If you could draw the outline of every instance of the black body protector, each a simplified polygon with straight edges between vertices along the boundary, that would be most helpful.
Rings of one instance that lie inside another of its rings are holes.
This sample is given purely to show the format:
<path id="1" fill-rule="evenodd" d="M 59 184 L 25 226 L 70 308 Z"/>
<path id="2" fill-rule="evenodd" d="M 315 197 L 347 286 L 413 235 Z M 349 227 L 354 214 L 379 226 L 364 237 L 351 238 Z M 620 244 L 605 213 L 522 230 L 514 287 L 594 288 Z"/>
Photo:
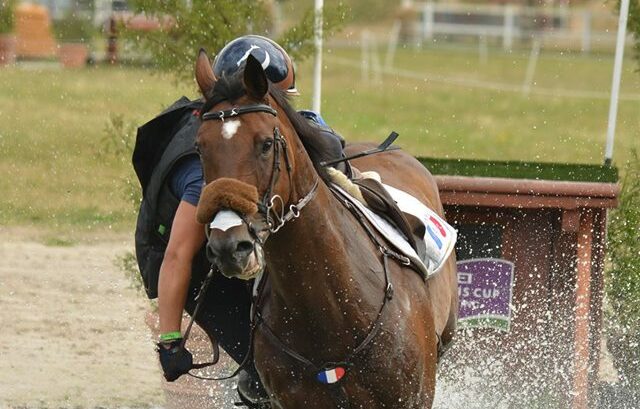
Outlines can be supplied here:
<path id="1" fill-rule="evenodd" d="M 173 168 L 182 160 L 190 156 L 197 156 L 195 145 L 195 136 L 200 124 L 198 114 L 202 101 L 191 101 L 185 97 L 182 97 L 158 116 L 138 129 L 132 162 L 142 188 L 142 199 L 138 215 L 135 234 L 136 256 L 147 296 L 151 299 L 156 298 L 159 273 L 169 239 L 172 223 L 180 201 L 169 188 L 168 178 Z M 203 248 L 194 259 L 193 271 L 208 271 L 208 264 Z"/>
<path id="2" fill-rule="evenodd" d="M 160 268 L 169 239 L 172 223 L 180 201 L 170 189 L 168 179 L 172 171 L 179 162 L 190 156 L 197 156 L 195 145 L 196 135 L 201 122 L 199 111 L 203 104 L 201 100 L 191 101 L 187 97 L 182 97 L 154 119 L 138 128 L 132 162 L 141 185 L 143 195 L 138 215 L 135 236 L 136 256 L 147 296 L 152 299 L 157 297 L 157 288 Z M 318 127 L 323 135 L 333 141 L 335 159 L 343 158 L 344 139 L 323 123 L 319 117 L 305 112 L 304 115 L 312 125 Z M 210 264 L 206 258 L 205 243 L 194 259 L 192 269 L 192 277 L 204 277 L 209 270 Z M 347 166 L 343 163 L 335 167 L 348 174 Z"/>

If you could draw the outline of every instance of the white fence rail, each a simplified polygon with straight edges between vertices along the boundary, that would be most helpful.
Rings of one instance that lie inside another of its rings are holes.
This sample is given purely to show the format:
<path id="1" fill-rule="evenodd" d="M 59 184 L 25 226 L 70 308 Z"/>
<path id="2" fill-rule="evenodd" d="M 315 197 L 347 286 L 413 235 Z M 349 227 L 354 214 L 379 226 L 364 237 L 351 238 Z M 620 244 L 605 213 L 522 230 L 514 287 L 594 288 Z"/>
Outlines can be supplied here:
<path id="1" fill-rule="evenodd" d="M 482 38 L 493 38 L 501 40 L 503 47 L 508 50 L 514 46 L 514 42 L 540 39 L 545 43 L 553 43 L 557 46 L 578 49 L 587 52 L 595 48 L 611 48 L 615 45 L 616 17 L 612 10 L 604 8 L 597 10 L 570 8 L 566 6 L 550 7 L 529 7 L 514 5 L 487 5 L 438 3 L 429 2 L 415 5 L 419 18 L 412 30 L 417 42 L 431 41 L 438 37 L 446 37 L 453 38 L 467 36 Z"/>

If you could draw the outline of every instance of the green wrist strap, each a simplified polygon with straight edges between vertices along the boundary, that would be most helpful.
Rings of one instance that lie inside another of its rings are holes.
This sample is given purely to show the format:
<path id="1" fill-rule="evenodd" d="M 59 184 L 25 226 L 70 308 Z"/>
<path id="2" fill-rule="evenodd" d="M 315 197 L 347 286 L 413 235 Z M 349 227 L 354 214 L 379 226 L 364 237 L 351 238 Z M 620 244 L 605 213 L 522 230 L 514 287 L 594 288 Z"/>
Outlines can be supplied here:
<path id="1" fill-rule="evenodd" d="M 166 333 L 160 335 L 160 341 L 171 341 L 179 339 L 183 338 L 182 337 L 182 335 L 180 331 L 174 331 Z"/>

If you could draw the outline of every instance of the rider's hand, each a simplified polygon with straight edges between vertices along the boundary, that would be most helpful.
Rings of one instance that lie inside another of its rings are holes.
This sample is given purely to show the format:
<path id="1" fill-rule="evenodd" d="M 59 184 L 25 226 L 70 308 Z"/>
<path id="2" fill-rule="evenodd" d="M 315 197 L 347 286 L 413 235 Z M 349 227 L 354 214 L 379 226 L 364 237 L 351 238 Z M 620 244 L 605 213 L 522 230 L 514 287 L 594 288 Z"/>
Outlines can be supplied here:
<path id="1" fill-rule="evenodd" d="M 187 373 L 192 367 L 193 361 L 192 354 L 187 349 L 180 346 L 182 339 L 177 339 L 170 342 L 162 342 L 158 343 L 158 350 L 160 362 L 164 373 L 165 379 L 170 382 L 174 381 L 182 375 Z"/>

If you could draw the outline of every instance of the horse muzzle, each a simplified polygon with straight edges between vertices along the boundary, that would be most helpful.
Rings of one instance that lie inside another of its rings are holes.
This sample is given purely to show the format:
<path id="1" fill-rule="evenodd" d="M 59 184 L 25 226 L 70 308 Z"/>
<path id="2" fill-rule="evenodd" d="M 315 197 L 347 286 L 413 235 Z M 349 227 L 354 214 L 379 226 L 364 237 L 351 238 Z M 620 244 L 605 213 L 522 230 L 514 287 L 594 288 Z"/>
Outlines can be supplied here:
<path id="1" fill-rule="evenodd" d="M 254 278 L 264 269 L 265 264 L 262 246 L 255 239 L 244 222 L 237 213 L 229 210 L 221 210 L 208 226 L 207 231 L 208 241 L 206 247 L 206 253 L 210 262 L 216 265 L 220 272 L 227 277 L 233 277 L 248 280 Z"/>

